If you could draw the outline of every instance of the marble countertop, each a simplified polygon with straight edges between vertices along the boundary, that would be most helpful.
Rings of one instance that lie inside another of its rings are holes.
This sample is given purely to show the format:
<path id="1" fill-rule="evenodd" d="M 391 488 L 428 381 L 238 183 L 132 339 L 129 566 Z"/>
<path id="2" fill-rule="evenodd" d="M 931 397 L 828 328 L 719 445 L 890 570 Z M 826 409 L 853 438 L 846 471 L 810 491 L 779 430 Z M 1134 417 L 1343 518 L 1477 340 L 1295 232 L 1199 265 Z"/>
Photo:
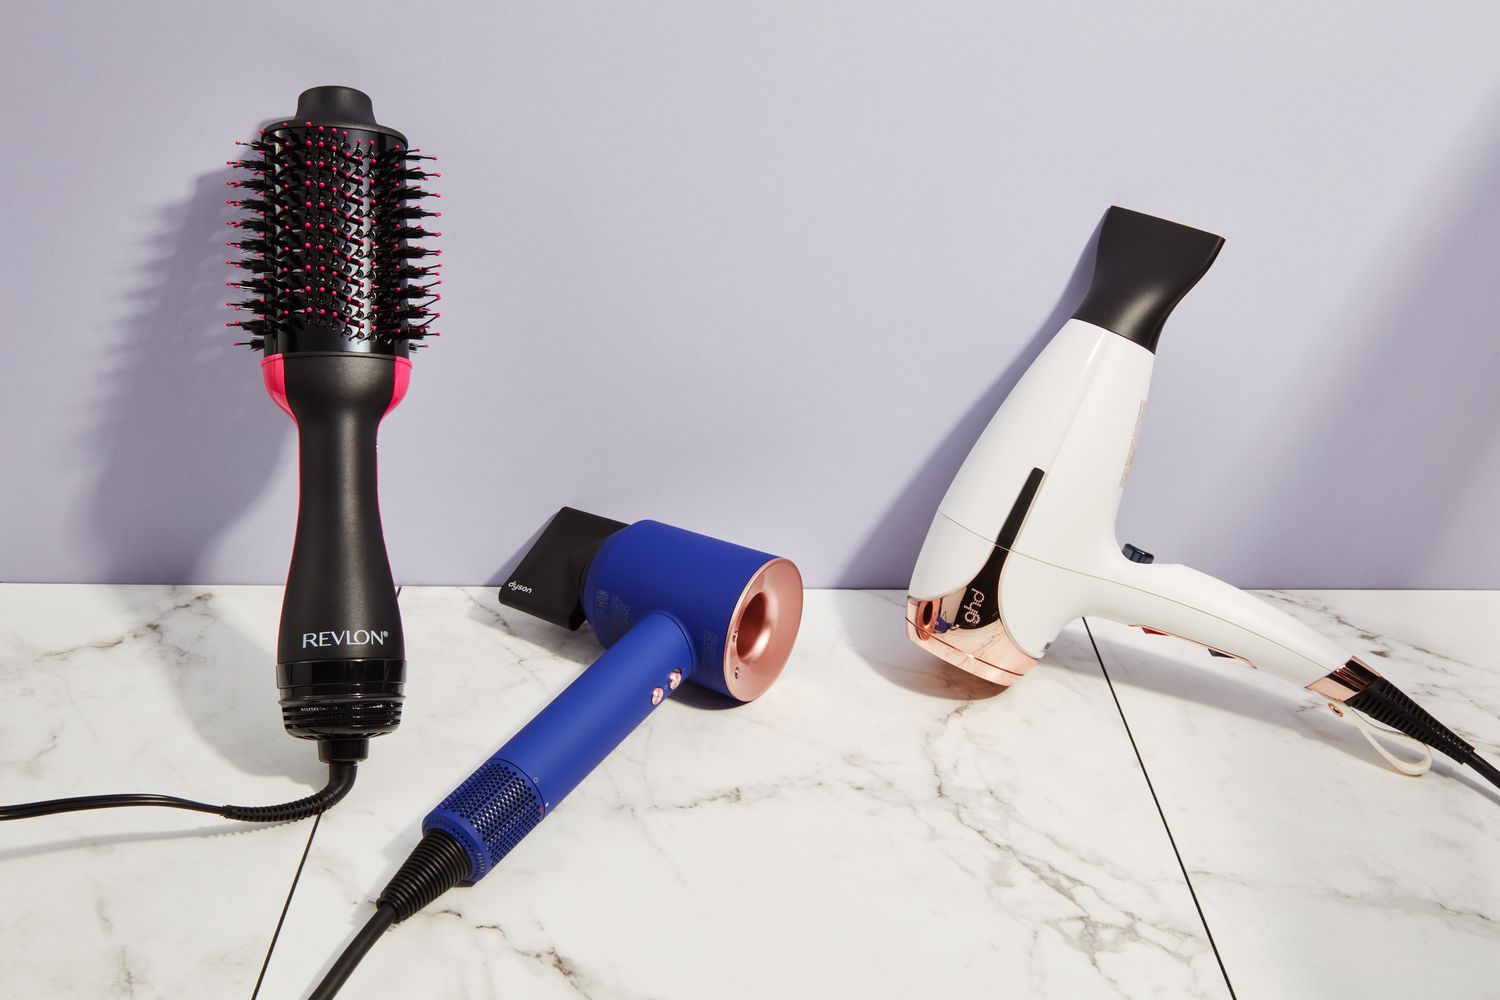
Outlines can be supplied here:
<path id="1" fill-rule="evenodd" d="M 799 643 L 783 678 L 762 700 L 732 709 L 706 696 L 672 698 L 479 886 L 454 891 L 384 937 L 344 991 L 350 998 L 751 998 L 778 997 L 1359 998 L 1492 995 L 1500 957 L 1500 796 L 1443 761 L 1421 780 L 1397 775 L 1319 702 L 1194 647 L 1096 621 L 1072 625 L 1021 683 L 1004 692 L 932 659 L 905 640 L 898 592 L 811 591 Z M 57 816 L 0 825 L 0 996 L 60 998 L 250 997 L 304 850 L 308 854 L 259 994 L 269 1000 L 305 997 L 417 839 L 420 817 L 599 653 L 589 633 L 569 634 L 498 606 L 492 589 L 406 588 L 401 595 L 410 658 L 407 712 L 400 731 L 376 741 L 351 796 L 320 820 L 261 829 L 171 810 L 133 809 Z M 324 779 L 311 746 L 283 735 L 271 673 L 279 587 L 0 586 L 0 802 L 110 791 L 153 791 L 256 805 L 298 797 Z M 1356 649 L 1493 758 L 1500 733 L 1500 679 L 1482 625 L 1500 616 L 1500 593 L 1275 592 L 1265 596 Z"/>

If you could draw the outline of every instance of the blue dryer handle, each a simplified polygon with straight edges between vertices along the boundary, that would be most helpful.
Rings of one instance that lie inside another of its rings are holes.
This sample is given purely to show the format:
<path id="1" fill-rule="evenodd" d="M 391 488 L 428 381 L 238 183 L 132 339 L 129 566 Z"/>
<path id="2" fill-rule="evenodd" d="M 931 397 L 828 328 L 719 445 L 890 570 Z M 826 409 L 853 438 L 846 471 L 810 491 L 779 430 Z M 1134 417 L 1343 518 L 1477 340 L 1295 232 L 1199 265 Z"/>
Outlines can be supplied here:
<path id="1" fill-rule="evenodd" d="M 423 820 L 423 833 L 439 829 L 457 841 L 469 856 L 471 867 L 465 886 L 479 881 L 691 674 L 693 649 L 683 628 L 673 615 L 657 611 L 640 620 L 523 728 L 461 784 Z"/>

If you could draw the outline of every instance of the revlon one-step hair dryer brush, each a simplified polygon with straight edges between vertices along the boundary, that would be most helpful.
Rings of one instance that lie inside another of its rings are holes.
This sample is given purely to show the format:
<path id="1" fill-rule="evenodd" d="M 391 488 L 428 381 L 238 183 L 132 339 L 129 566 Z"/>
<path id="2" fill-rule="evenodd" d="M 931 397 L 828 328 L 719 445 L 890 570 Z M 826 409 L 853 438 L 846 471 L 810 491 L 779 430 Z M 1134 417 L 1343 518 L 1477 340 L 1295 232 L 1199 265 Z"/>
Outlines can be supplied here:
<path id="1" fill-rule="evenodd" d="M 586 619 L 607 651 L 426 816 L 421 841 L 379 896 L 375 912 L 311 995 L 311 1000 L 331 999 L 381 934 L 459 884 L 472 885 L 485 876 L 654 710 L 689 680 L 743 703 L 761 696 L 779 676 L 792 650 L 799 627 L 803 597 L 800 573 L 789 560 L 653 521 L 626 524 L 565 507 L 555 516 L 500 591 L 501 602 L 564 628 L 577 629 Z"/>
<path id="2" fill-rule="evenodd" d="M 438 252 L 413 243 L 431 235 L 421 221 L 435 214 L 420 203 L 431 194 L 416 185 L 430 175 L 418 163 L 431 158 L 409 148 L 403 134 L 375 122 L 369 97 L 346 87 L 320 87 L 302 94 L 296 114 L 249 145 L 260 156 L 239 162 L 252 176 L 236 183 L 253 196 L 237 202 L 252 214 L 236 224 L 246 236 L 231 244 L 247 254 L 231 263 L 248 273 L 233 285 L 250 294 L 231 306 L 255 314 L 233 324 L 251 333 L 246 345 L 263 353 L 261 368 L 268 393 L 296 424 L 299 443 L 300 505 L 280 624 L 277 673 L 285 728 L 294 736 L 317 741 L 323 761 L 357 761 L 367 756 L 369 738 L 393 731 L 399 723 L 405 668 L 403 636 L 395 586 L 384 543 L 377 496 L 376 449 L 378 424 L 401 402 L 409 386 L 412 349 L 432 333 L 438 266 L 419 263 Z"/>
<path id="3" fill-rule="evenodd" d="M 411 353 L 431 331 L 437 267 L 421 261 L 439 253 L 414 242 L 428 236 L 422 199 L 436 196 L 417 186 L 427 176 L 403 134 L 376 122 L 369 96 L 347 87 L 322 86 L 303 92 L 294 114 L 263 129 L 244 159 L 229 162 L 247 175 L 227 182 L 241 195 L 228 203 L 244 210 L 244 217 L 229 222 L 241 235 L 227 243 L 243 255 L 229 262 L 241 272 L 230 284 L 246 297 L 229 305 L 249 316 L 228 323 L 250 335 L 243 345 L 262 353 L 261 370 L 268 392 L 296 425 L 299 442 L 300 505 L 280 624 L 277 673 L 285 727 L 291 735 L 317 741 L 320 759 L 329 765 L 329 785 L 311 796 L 278 806 L 221 806 L 157 794 L 100 795 L 0 807 L 0 820 L 117 806 L 170 806 L 255 822 L 280 822 L 316 815 L 347 795 L 371 737 L 392 731 L 399 722 L 405 666 L 401 622 L 379 516 L 376 473 L 376 433 L 381 420 L 401 401 L 409 382 Z"/>
<path id="4" fill-rule="evenodd" d="M 921 647 L 995 684 L 1009 685 L 1025 674 L 1067 623 L 1084 616 L 1095 616 L 1198 643 L 1217 656 L 1238 659 L 1327 699 L 1336 713 L 1360 724 L 1361 731 L 1392 764 L 1413 774 L 1426 769 L 1399 760 L 1381 746 L 1359 712 L 1468 766 L 1500 786 L 1500 771 L 1358 657 L 1264 601 L 1187 566 L 1154 564 L 1150 554 L 1115 540 L 1116 517 L 1141 427 L 1157 342 L 1168 314 L 1209 268 L 1225 241 L 1216 235 L 1114 206 L 1104 217 L 1091 286 L 1081 305 L 1020 379 L 969 454 L 939 506 L 912 574 L 906 615 L 909 636 Z"/>

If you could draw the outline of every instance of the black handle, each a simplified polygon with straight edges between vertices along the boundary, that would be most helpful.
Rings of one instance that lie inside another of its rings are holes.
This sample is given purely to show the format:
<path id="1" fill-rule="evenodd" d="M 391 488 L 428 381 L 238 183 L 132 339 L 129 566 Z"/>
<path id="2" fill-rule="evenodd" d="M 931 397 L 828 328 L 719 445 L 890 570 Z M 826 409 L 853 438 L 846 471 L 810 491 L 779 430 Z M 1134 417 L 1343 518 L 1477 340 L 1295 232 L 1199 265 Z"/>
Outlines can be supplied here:
<path id="1" fill-rule="evenodd" d="M 296 735 L 327 740 L 374 734 L 396 728 L 404 674 L 404 642 L 396 593 L 383 538 L 377 495 L 377 430 L 395 395 L 397 359 L 389 355 L 345 353 L 283 355 L 285 400 L 298 426 L 300 501 L 293 554 L 285 591 L 278 645 L 278 672 L 286 726 Z"/>
<path id="2" fill-rule="evenodd" d="M 341 353 L 321 355 L 293 354 L 284 356 L 286 400 L 297 423 L 299 442 L 300 501 L 294 549 L 285 592 L 278 648 L 278 662 L 362 658 L 403 658 L 404 652 L 399 612 L 381 526 L 377 493 L 377 433 L 379 422 L 392 402 L 395 386 L 395 359 L 387 356 Z"/>

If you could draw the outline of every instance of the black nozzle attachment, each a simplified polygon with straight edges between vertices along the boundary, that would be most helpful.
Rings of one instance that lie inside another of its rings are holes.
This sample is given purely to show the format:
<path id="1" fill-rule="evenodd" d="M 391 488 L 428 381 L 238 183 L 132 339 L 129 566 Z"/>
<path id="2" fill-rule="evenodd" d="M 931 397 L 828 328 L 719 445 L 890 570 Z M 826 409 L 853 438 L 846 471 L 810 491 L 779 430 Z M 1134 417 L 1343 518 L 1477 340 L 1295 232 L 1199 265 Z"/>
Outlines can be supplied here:
<path id="1" fill-rule="evenodd" d="M 628 525 L 623 523 L 564 506 L 551 520 L 499 592 L 500 603 L 574 631 L 585 621 L 582 598 L 584 577 L 595 553 L 607 538 Z"/>
<path id="2" fill-rule="evenodd" d="M 1106 213 L 1098 241 L 1094 274 L 1088 293 L 1073 317 L 1111 331 L 1154 352 L 1164 324 L 1174 307 L 1208 270 L 1225 242 L 1221 236 L 1119 207 L 1111 207 Z"/>

